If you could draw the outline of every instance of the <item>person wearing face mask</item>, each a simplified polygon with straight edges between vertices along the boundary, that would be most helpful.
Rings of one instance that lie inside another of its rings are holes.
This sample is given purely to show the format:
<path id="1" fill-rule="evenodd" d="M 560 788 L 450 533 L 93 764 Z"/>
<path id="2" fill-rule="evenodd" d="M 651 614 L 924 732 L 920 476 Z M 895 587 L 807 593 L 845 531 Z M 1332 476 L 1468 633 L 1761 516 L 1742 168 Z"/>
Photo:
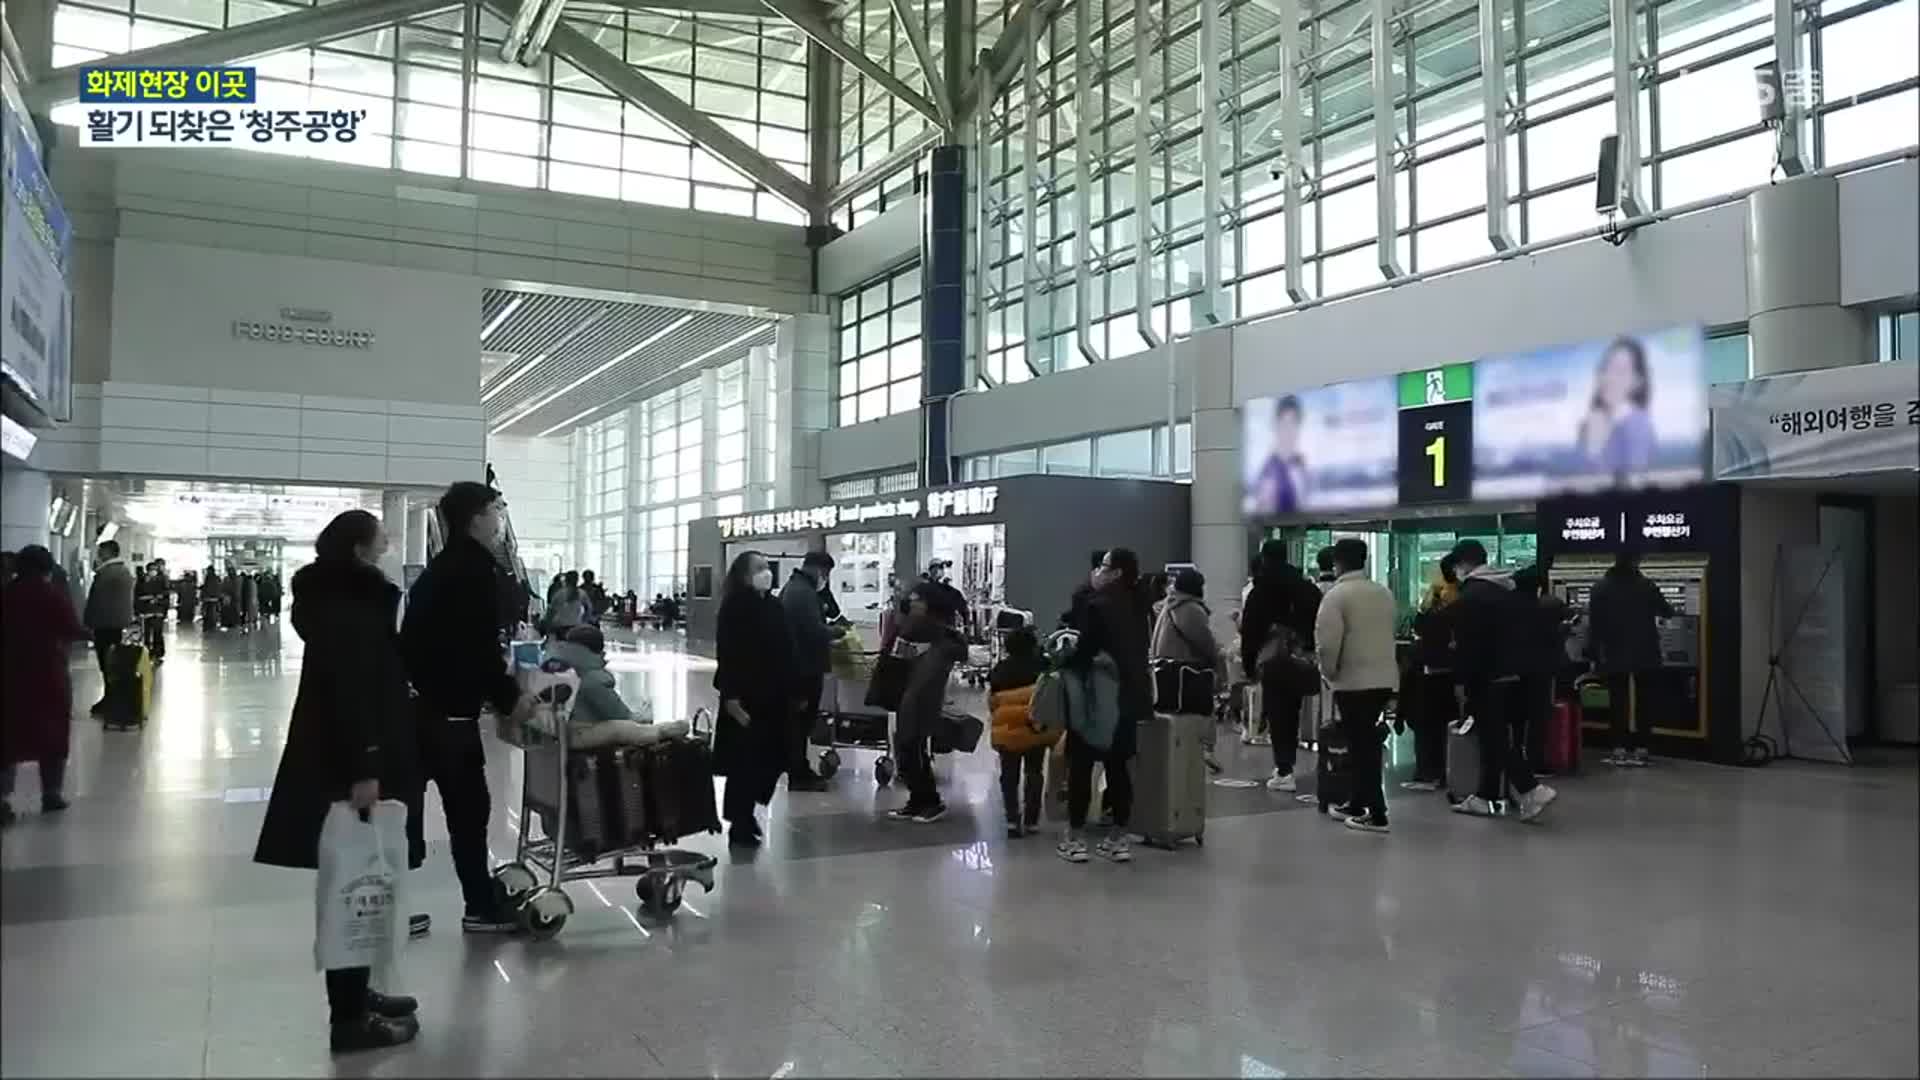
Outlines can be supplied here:
<path id="1" fill-rule="evenodd" d="M 1117 690 L 1117 720 L 1107 747 L 1095 747 L 1070 727 L 1066 739 L 1069 768 L 1069 829 L 1056 848 L 1056 855 L 1071 863 L 1087 863 L 1090 851 L 1084 836 L 1092 794 L 1092 766 L 1102 765 L 1110 794 L 1111 831 L 1093 846 L 1092 852 L 1113 863 L 1132 860 L 1127 832 L 1132 804 L 1131 760 L 1137 745 L 1137 725 L 1153 716 L 1153 689 L 1149 659 L 1153 600 L 1142 589 L 1138 555 L 1126 548 L 1113 548 L 1089 578 L 1094 590 L 1085 605 L 1076 612 L 1079 640 L 1066 665 L 1087 679 L 1102 656 L 1110 660 Z"/>
<path id="2" fill-rule="evenodd" d="M 315 560 L 293 575 L 291 623 L 305 644 L 297 693 L 283 751 L 254 853 L 255 863 L 306 870 L 317 870 L 320 833 L 330 807 L 341 800 L 362 811 L 415 786 L 417 741 L 407 677 L 395 631 L 400 592 L 376 566 L 388 543 L 380 520 L 362 509 L 341 513 L 318 535 Z M 388 1047 L 413 1040 L 419 1029 L 414 998 L 372 990 L 369 967 L 325 971 L 332 1050 L 341 1052 Z"/>
<path id="3" fill-rule="evenodd" d="M 788 727 L 786 763 L 789 791 L 825 791 L 828 785 L 807 762 L 807 742 L 819 711 L 832 646 L 844 633 L 844 629 L 829 624 L 821 594 L 827 590 L 835 559 L 825 551 L 808 551 L 799 567 L 781 589 L 780 603 L 787 619 L 795 651 L 794 672 L 797 692 L 795 714 Z"/>
<path id="4" fill-rule="evenodd" d="M 462 928 L 469 933 L 511 933 L 518 928 L 511 909 L 492 879 L 487 840 L 491 801 L 478 716 L 486 705 L 500 714 L 523 717 L 532 702 L 522 699 L 517 681 L 509 671 L 497 624 L 499 581 L 504 572 L 492 549 L 501 528 L 499 493 L 481 483 L 468 481 L 452 484 L 438 503 L 448 542 L 426 566 L 408 594 L 400 639 L 408 676 L 418 694 L 417 711 L 424 766 L 421 790 L 409 793 L 409 844 L 417 851 L 424 851 L 423 821 L 424 779 L 437 784 L 445 813 L 451 852 L 466 905 Z"/>
<path id="5" fill-rule="evenodd" d="M 721 700 L 712 749 L 715 773 L 727 777 L 721 811 L 730 825 L 729 842 L 737 847 L 756 848 L 764 837 L 755 810 L 769 803 L 789 752 L 788 732 L 797 684 L 794 647 L 789 622 L 781 601 L 772 595 L 773 573 L 760 551 L 740 552 L 727 571 L 716 621 L 716 667 L 712 683 Z"/>

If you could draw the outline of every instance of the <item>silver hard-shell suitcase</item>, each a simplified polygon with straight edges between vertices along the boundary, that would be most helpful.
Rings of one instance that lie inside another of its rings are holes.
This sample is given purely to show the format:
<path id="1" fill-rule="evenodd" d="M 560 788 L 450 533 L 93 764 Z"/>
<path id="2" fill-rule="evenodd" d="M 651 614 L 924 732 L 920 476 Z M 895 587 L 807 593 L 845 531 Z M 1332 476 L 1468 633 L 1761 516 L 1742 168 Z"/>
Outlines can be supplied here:
<path id="1" fill-rule="evenodd" d="M 1171 847 L 1188 838 L 1203 845 L 1208 779 L 1204 759 L 1204 735 L 1213 718 L 1200 714 L 1155 714 L 1139 731 L 1138 759 L 1134 769 L 1135 799 L 1131 826 L 1149 845 Z"/>

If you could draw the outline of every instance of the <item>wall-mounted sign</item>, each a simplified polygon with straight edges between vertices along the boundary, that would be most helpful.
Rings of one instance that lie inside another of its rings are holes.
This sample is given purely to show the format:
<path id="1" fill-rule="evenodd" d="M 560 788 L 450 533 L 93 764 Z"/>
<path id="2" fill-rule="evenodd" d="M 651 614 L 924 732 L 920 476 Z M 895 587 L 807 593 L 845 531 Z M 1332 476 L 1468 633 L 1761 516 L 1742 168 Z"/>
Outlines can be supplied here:
<path id="1" fill-rule="evenodd" d="M 0 452 L 24 461 L 28 458 L 38 439 L 36 434 L 10 417 L 0 415 Z"/>
<path id="2" fill-rule="evenodd" d="M 779 535 L 901 519 L 968 517 L 993 513 L 997 504 L 998 486 L 989 484 L 881 499 L 826 504 L 821 506 L 740 515 L 719 519 L 719 529 L 724 539 Z"/>
<path id="3" fill-rule="evenodd" d="M 1686 513 L 1678 511 L 1648 512 L 1638 518 L 1639 536 L 1641 540 L 1667 542 L 1688 540 L 1692 538 L 1693 528 Z"/>
<path id="4" fill-rule="evenodd" d="M 1614 534 L 1612 525 L 1605 516 L 1594 514 L 1566 515 L 1560 522 L 1559 531 L 1561 540 L 1570 545 L 1593 544 L 1604 544 L 1611 540 Z"/>
<path id="5" fill-rule="evenodd" d="M 333 315 L 330 311 L 283 306 L 278 313 L 285 322 L 259 322 L 236 320 L 232 323 L 233 336 L 240 339 L 337 348 L 369 349 L 376 341 L 373 331 L 340 329 L 331 326 Z"/>
<path id="6" fill-rule="evenodd" d="M 1555 522 L 1560 551 L 1588 550 L 1610 552 L 1627 547 L 1642 551 L 1674 550 L 1687 551 L 1699 549 L 1694 520 L 1686 510 L 1667 508 L 1568 513 L 1561 515 Z"/>

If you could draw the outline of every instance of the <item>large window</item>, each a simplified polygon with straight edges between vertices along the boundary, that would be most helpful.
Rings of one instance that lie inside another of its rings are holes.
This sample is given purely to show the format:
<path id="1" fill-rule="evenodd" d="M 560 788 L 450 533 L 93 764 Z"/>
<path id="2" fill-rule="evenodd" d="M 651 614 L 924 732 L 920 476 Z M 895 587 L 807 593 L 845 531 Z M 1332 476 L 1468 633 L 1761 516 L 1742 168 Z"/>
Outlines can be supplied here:
<path id="1" fill-rule="evenodd" d="M 1037 39 L 1034 75 L 1018 74 L 985 113 L 985 196 L 977 202 L 984 230 L 986 331 L 979 366 L 982 383 L 1015 381 L 1142 351 L 1140 284 L 1154 337 L 1187 333 L 1205 275 L 1200 243 L 1210 214 L 1222 221 L 1221 277 L 1227 318 L 1277 311 L 1295 303 L 1286 279 L 1286 185 L 1278 179 L 1284 109 L 1278 7 L 1258 2 L 1224 5 L 1215 52 L 1202 52 L 1197 0 L 1150 0 L 1148 71 L 1135 71 L 1134 7 L 1069 0 Z M 1391 35 L 1389 111 L 1374 115 L 1371 5 L 1362 0 L 1304 0 L 1300 6 L 1299 292 L 1309 300 L 1374 286 L 1383 280 L 1377 220 L 1382 190 L 1394 193 L 1394 251 L 1385 253 L 1404 273 L 1444 269 L 1490 254 L 1479 14 L 1474 4 L 1402 2 Z M 1773 58 L 1773 5 L 1762 0 L 1644 0 L 1634 5 L 1630 32 L 1638 51 L 1640 195 L 1649 208 L 1669 208 L 1766 183 L 1774 169 L 1774 141 L 1754 106 L 1753 68 Z M 1593 193 L 1598 143 L 1616 127 L 1607 5 L 1501 0 L 1508 206 L 1495 209 L 1514 243 L 1550 241 L 1600 226 Z M 1808 165 L 1827 167 L 1915 144 L 1920 125 L 1920 0 L 1827 0 L 1793 7 L 1806 18 L 1805 63 L 1793 91 L 1814 98 Z M 1205 63 L 1220 64 L 1220 141 L 1211 151 L 1202 144 L 1200 82 Z M 835 215 L 884 204 L 896 173 L 848 195 Z M 1210 155 L 1220 163 L 1222 208 L 1203 204 L 1201 163 Z M 1374 175 L 1375 131 L 1385 124 L 1394 147 L 1389 176 Z M 1076 23 L 1085 17 L 1097 70 L 1077 70 Z M 1136 221 L 1136 173 L 1144 163 L 1148 220 Z M 1134 134 L 1148 128 L 1146 161 L 1136 161 Z"/>
<path id="2" fill-rule="evenodd" d="M 917 262 L 839 298 L 836 420 L 841 427 L 916 409 L 922 397 L 921 276 Z"/>
<path id="3" fill-rule="evenodd" d="M 1117 478 L 1192 480 L 1191 424 L 1183 421 L 1175 426 L 1169 443 L 1166 425 L 1130 430 L 1036 446 L 1008 449 L 960 460 L 960 477 L 969 482 L 1036 473 Z"/>
<path id="4" fill-rule="evenodd" d="M 644 110 L 623 101 L 581 70 L 549 54 L 525 68 L 498 58 L 507 24 L 483 7 L 470 143 L 463 159 L 462 14 L 456 10 L 248 61 L 259 70 L 261 101 L 275 109 L 315 107 L 365 109 L 360 137 L 351 143 L 234 143 L 240 148 L 334 160 L 518 186 L 805 224 L 804 212 L 782 201 Z M 570 25 L 799 178 L 808 178 L 810 145 L 806 132 L 806 43 L 797 30 L 778 20 L 704 14 L 601 10 L 568 19 Z M 54 19 L 54 64 L 71 65 L 297 11 L 310 4 L 271 0 L 59 0 Z M 85 107 L 70 104 L 54 111 L 57 123 L 84 122 Z"/>
<path id="5" fill-rule="evenodd" d="M 644 454 L 648 475 L 645 520 L 646 554 L 646 595 L 677 593 L 685 588 L 688 523 L 701 516 L 702 476 L 702 418 L 701 381 L 696 377 L 641 404 L 648 439 Z"/>
<path id="6" fill-rule="evenodd" d="M 627 485 L 629 452 L 627 412 L 623 411 L 580 428 L 575 444 L 580 473 L 578 489 L 582 495 L 583 569 L 594 569 L 598 579 L 610 589 L 624 589 L 630 585 L 626 556 Z"/>

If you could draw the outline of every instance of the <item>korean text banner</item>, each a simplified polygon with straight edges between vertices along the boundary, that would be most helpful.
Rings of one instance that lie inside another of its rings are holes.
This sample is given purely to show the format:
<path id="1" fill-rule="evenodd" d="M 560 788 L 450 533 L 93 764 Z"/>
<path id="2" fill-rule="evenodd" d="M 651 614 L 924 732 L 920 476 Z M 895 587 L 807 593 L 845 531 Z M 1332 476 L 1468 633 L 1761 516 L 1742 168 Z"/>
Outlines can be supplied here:
<path id="1" fill-rule="evenodd" d="M 1768 377 L 1715 388 L 1712 400 L 1714 477 L 1733 480 L 1781 477 L 1817 478 L 1920 467 L 1920 366 L 1912 363 L 1872 363 Z"/>
<path id="2" fill-rule="evenodd" d="M 10 85 L 0 108 L 0 156 L 0 213 L 4 213 L 0 240 L 0 366 L 7 378 L 53 419 L 66 419 L 69 411 L 71 306 L 67 272 L 71 250 L 71 231 L 60 202 L 50 184 L 17 97 Z"/>
<path id="3" fill-rule="evenodd" d="M 1256 518 L 1305 511 L 1333 511 L 1394 506 L 1398 489 L 1398 378 L 1388 377 L 1333 384 L 1275 398 L 1254 399 L 1243 406 L 1243 510 Z"/>
<path id="4" fill-rule="evenodd" d="M 1476 361 L 1474 374 L 1472 495 L 1475 500 L 1540 498 L 1553 495 L 1682 486 L 1704 481 L 1707 470 L 1708 414 L 1704 335 L 1699 327 L 1685 327 L 1538 350 Z"/>

